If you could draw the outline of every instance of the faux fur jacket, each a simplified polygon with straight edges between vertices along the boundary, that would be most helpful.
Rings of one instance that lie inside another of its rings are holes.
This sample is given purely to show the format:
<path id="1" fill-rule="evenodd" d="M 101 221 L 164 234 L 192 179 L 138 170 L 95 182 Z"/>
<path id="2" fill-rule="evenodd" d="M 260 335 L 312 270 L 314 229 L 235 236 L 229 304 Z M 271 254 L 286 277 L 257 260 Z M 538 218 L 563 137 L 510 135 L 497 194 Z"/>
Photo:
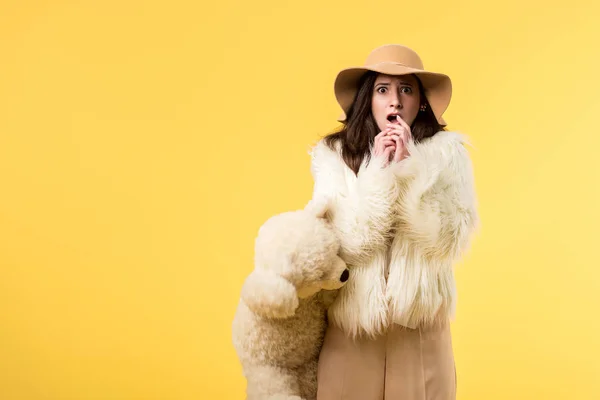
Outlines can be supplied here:
<path id="1" fill-rule="evenodd" d="M 407 145 L 410 155 L 400 162 L 383 167 L 383 157 L 373 157 L 364 160 L 357 175 L 345 164 L 339 153 L 339 148 L 332 150 L 321 140 L 311 150 L 311 171 L 314 181 L 313 201 L 325 196 L 333 205 L 328 216 L 334 225 L 342 243 L 341 256 L 348 264 L 351 272 L 348 284 L 342 288 L 329 310 L 329 321 L 353 336 L 383 334 L 391 322 L 412 328 L 453 316 L 456 298 L 453 264 L 469 246 L 472 234 L 478 224 L 472 165 L 465 146 L 466 140 L 462 135 L 454 132 L 441 131 L 417 144 L 411 142 Z"/>

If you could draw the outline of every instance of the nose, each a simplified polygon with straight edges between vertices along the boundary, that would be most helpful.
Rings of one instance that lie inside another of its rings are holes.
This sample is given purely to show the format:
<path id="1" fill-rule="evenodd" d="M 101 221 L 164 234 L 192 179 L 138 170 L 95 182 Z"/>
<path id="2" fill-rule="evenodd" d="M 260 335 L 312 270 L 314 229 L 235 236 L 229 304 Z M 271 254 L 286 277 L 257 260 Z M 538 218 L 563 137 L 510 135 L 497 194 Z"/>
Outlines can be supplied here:
<path id="1" fill-rule="evenodd" d="M 400 96 L 397 94 L 393 94 L 392 93 L 390 106 L 394 109 L 400 109 L 402 108 L 402 104 L 400 100 Z"/>
<path id="2" fill-rule="evenodd" d="M 347 268 L 346 271 L 345 269 L 341 275 L 340 280 L 342 282 L 346 282 L 348 280 L 349 276 L 349 271 Z"/>

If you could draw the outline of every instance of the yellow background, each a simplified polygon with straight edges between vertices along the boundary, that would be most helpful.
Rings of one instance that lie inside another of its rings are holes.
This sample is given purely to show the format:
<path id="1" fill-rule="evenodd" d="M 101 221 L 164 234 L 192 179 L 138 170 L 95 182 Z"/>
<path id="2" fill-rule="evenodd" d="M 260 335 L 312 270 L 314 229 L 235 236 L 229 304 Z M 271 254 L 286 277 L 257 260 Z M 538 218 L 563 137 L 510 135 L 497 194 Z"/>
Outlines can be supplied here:
<path id="1" fill-rule="evenodd" d="M 410 2 L 286 1 L 16 1 L 3 1 L 0 8 L 0 399 L 244 399 L 245 381 L 230 342 L 230 328 L 242 281 L 252 268 L 253 238 L 260 224 L 272 214 L 304 206 L 312 190 L 307 147 L 335 127 L 339 110 L 332 93 L 334 74 L 343 67 L 362 63 L 370 49 L 385 43 L 405 43 L 420 53 L 427 68 L 448 73 L 454 81 L 454 100 L 445 116 L 450 128 L 470 135 L 483 228 L 468 256 L 458 266 L 459 306 L 453 332 L 461 400 L 522 399 L 600 399 L 600 262 L 599 251 L 600 203 L 599 58 L 597 48 L 599 7 L 595 1 L 552 2 L 511 0 L 488 4 L 478 0 Z"/>

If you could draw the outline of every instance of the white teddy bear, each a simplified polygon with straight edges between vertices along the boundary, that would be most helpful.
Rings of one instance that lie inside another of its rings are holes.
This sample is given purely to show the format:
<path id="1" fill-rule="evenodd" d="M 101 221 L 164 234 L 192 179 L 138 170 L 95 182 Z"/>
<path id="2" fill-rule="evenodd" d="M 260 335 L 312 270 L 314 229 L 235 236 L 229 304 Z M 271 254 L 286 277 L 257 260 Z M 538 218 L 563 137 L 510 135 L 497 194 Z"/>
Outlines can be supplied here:
<path id="1" fill-rule="evenodd" d="M 310 203 L 305 209 L 283 213 L 270 218 L 260 228 L 255 243 L 255 267 L 244 283 L 239 304 L 233 322 L 233 342 L 247 380 L 247 400 L 316 400 L 317 382 L 317 364 L 326 326 L 326 310 L 333 300 L 333 294 L 347 281 L 349 274 L 346 264 L 338 255 L 340 244 L 330 224 L 326 219 L 327 205 Z"/>

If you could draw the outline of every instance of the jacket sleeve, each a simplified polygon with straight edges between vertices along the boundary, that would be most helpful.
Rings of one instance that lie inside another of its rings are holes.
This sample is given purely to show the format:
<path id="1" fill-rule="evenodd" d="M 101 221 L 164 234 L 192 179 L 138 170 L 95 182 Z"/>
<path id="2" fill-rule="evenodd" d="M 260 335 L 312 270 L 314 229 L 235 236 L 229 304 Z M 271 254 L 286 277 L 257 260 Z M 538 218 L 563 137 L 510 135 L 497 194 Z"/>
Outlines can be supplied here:
<path id="1" fill-rule="evenodd" d="M 384 247 L 390 236 L 390 231 L 394 221 L 393 210 L 399 191 L 399 182 L 392 169 L 384 166 L 382 157 L 371 157 L 369 161 L 365 160 L 356 175 L 348 168 L 337 151 L 330 149 L 322 140 L 311 150 L 311 172 L 314 180 L 313 201 L 326 200 L 331 205 L 327 216 L 333 224 L 341 242 L 340 256 L 350 265 L 358 265 L 365 262 L 378 250 Z"/>
<path id="2" fill-rule="evenodd" d="M 457 133 L 444 131 L 438 133 L 429 140 L 416 145 L 413 141 L 408 144 L 409 156 L 393 166 L 400 183 L 400 194 L 397 200 L 396 211 L 398 222 L 398 233 L 420 250 L 423 256 L 455 260 L 468 248 L 472 234 L 479 224 L 472 166 L 465 144 L 465 138 Z"/>

